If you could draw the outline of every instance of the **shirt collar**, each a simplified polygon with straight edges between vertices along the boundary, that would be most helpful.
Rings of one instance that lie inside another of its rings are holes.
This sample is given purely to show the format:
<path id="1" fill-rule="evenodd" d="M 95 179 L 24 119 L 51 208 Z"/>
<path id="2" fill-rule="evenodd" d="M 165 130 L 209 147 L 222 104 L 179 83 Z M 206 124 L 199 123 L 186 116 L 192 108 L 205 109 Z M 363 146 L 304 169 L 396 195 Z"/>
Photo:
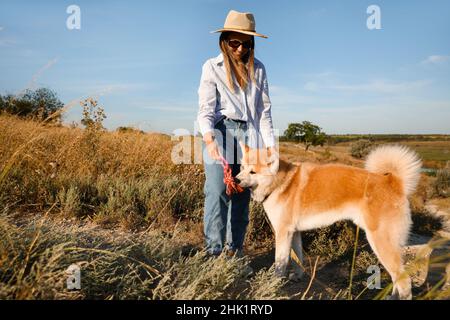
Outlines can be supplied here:
<path id="1" fill-rule="evenodd" d="M 223 55 L 221 52 L 215 59 L 215 63 L 217 64 L 221 64 L 224 60 Z"/>

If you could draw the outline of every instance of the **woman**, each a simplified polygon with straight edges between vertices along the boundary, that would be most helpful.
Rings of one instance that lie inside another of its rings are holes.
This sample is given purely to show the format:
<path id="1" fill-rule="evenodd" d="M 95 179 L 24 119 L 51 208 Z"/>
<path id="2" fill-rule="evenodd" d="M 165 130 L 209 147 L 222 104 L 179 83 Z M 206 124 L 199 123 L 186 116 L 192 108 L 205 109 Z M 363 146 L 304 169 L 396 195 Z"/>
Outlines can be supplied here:
<path id="1" fill-rule="evenodd" d="M 261 147 L 262 145 L 275 151 L 275 143 L 271 113 L 271 104 L 268 93 L 268 85 L 264 65 L 254 57 L 255 36 L 268 38 L 256 32 L 254 16 L 250 13 L 242 13 L 232 10 L 228 14 L 223 28 L 212 32 L 221 32 L 219 43 L 221 52 L 216 58 L 208 59 L 203 66 L 199 90 L 199 108 L 197 120 L 203 138 L 204 162 L 206 178 L 204 188 L 205 197 L 204 228 L 207 252 L 213 255 L 218 255 L 226 248 L 227 253 L 242 256 L 242 250 L 249 218 L 250 191 L 246 189 L 242 192 L 228 197 L 223 179 L 223 168 L 219 160 L 222 155 L 230 164 L 233 176 L 237 175 L 241 169 L 239 164 L 241 152 L 238 141 L 244 142 L 252 147 Z"/>

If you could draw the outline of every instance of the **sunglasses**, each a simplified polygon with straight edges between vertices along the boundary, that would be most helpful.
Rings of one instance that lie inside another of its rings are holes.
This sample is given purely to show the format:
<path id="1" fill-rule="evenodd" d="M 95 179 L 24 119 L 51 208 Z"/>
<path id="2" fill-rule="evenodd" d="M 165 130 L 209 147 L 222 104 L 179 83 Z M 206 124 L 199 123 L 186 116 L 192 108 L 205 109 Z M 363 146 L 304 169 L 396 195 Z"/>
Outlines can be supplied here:
<path id="1" fill-rule="evenodd" d="M 231 48 L 236 49 L 240 47 L 241 44 L 245 49 L 250 49 L 252 45 L 252 41 L 250 40 L 243 42 L 242 42 L 238 40 L 230 40 L 229 39 L 228 44 Z"/>

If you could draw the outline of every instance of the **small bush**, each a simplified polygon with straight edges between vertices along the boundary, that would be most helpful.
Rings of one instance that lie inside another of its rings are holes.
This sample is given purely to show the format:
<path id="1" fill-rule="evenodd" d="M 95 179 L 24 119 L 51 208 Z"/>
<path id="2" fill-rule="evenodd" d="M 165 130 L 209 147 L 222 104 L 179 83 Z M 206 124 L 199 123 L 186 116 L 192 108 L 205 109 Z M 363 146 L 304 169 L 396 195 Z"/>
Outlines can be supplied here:
<path id="1" fill-rule="evenodd" d="M 257 202 L 251 201 L 249 210 L 250 220 L 246 237 L 246 244 L 251 245 L 255 244 L 265 246 L 273 246 L 274 236 L 269 221 L 264 210 L 263 206 Z"/>
<path id="2" fill-rule="evenodd" d="M 119 127 L 115 130 L 119 133 L 133 133 L 144 134 L 146 133 L 142 130 L 131 127 L 122 126 L 120 127 Z"/>
<path id="3" fill-rule="evenodd" d="M 330 261 L 351 253 L 353 249 L 355 240 L 355 231 L 356 227 L 353 223 L 346 221 L 340 221 L 332 225 L 318 229 L 304 232 L 302 234 L 303 241 L 305 250 L 308 255 L 319 256 L 325 261 Z"/>
<path id="4" fill-rule="evenodd" d="M 364 250 L 359 253 L 356 258 L 355 265 L 356 270 L 361 273 L 366 273 L 367 268 L 370 266 L 374 265 L 378 265 L 379 263 L 378 259 L 371 249 L 367 249 L 369 250 Z"/>
<path id="5" fill-rule="evenodd" d="M 436 179 L 434 183 L 433 184 L 433 188 L 435 192 L 438 196 L 444 197 L 448 197 L 450 194 L 450 168 L 445 168 L 437 171 L 436 175 Z"/>
<path id="6" fill-rule="evenodd" d="M 265 269 L 260 270 L 250 281 L 250 289 L 245 299 L 252 300 L 276 300 L 285 299 L 288 297 L 284 297 L 281 290 L 283 286 L 287 281 L 282 278 L 276 277 L 274 271 L 274 264 L 269 269 L 265 270 Z"/>
<path id="7" fill-rule="evenodd" d="M 350 153 L 353 157 L 361 159 L 368 155 L 368 154 L 373 147 L 373 142 L 369 140 L 361 139 L 351 144 L 350 151 Z"/>
<path id="8" fill-rule="evenodd" d="M 66 191 L 65 188 L 61 189 L 58 194 L 58 199 L 61 204 L 61 213 L 65 216 L 74 216 L 74 217 L 78 216 L 81 211 L 81 204 L 78 191 L 76 186 L 72 186 Z"/>

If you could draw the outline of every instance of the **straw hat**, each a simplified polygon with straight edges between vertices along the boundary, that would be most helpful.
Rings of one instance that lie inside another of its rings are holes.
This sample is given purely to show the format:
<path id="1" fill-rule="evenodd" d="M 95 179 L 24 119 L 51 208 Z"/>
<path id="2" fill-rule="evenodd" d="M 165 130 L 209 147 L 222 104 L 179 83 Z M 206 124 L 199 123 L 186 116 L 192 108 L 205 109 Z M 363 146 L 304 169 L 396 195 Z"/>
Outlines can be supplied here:
<path id="1" fill-rule="evenodd" d="M 260 37 L 264 38 L 268 38 L 267 36 L 260 34 L 255 31 L 255 27 L 256 25 L 254 17 L 252 13 L 243 13 L 233 10 L 231 10 L 228 14 L 226 18 L 225 23 L 223 28 L 210 32 L 213 33 L 222 32 L 226 31 L 230 31 L 237 32 Z"/>

